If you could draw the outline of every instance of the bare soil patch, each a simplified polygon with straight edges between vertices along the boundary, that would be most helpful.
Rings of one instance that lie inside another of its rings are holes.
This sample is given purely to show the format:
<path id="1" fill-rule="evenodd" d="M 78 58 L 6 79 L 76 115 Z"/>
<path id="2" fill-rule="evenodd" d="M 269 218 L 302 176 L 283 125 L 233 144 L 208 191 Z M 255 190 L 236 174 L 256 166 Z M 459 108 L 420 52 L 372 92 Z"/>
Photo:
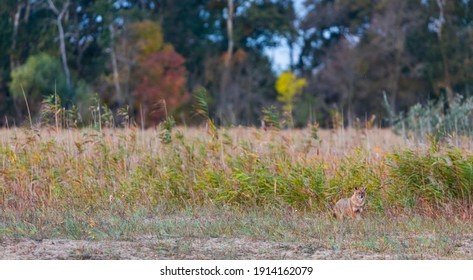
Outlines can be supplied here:
<path id="1" fill-rule="evenodd" d="M 304 244 L 273 242 L 254 240 L 246 238 L 166 238 L 162 239 L 142 237 L 132 241 L 98 241 L 55 239 L 34 240 L 30 239 L 0 239 L 0 259 L 19 259 L 34 260 L 39 259 L 44 260 L 55 259 L 59 260 L 74 259 L 152 259 L 156 260 L 163 259 L 303 259 L 439 259 L 447 258 L 464 259 L 473 259 L 473 239 L 469 236 L 455 242 L 455 250 L 449 257 L 445 257 L 428 254 L 406 254 L 402 253 L 397 255 L 363 251 L 339 250 L 327 248 L 313 244 Z"/>

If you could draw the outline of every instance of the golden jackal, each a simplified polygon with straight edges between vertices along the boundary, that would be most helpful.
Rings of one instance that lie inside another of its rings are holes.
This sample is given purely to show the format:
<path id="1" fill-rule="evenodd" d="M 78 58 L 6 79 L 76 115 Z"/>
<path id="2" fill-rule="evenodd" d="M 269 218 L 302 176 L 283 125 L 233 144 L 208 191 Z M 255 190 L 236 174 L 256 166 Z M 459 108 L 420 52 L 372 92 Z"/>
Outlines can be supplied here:
<path id="1" fill-rule="evenodd" d="M 349 198 L 340 199 L 334 206 L 334 213 L 337 219 L 343 219 L 344 216 L 348 215 L 352 217 L 352 218 L 361 219 L 361 214 L 363 210 L 366 198 L 366 187 L 360 189 L 356 188 L 353 195 Z"/>

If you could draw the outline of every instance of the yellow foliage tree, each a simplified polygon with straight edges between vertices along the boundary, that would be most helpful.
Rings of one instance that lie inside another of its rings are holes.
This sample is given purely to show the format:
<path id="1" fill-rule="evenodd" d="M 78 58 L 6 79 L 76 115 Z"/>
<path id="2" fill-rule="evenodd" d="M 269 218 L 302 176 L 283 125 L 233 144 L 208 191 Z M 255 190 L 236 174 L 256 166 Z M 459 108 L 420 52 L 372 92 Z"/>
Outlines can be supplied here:
<path id="1" fill-rule="evenodd" d="M 132 38 L 131 42 L 136 48 L 137 53 L 137 57 L 141 62 L 146 60 L 151 54 L 161 51 L 172 51 L 174 50 L 172 45 L 164 42 L 164 40 L 161 26 L 157 23 L 149 20 L 145 20 L 133 24 L 131 28 L 132 34 Z"/>
<path id="2" fill-rule="evenodd" d="M 294 97 L 302 92 L 302 90 L 307 84 L 306 80 L 302 78 L 298 79 L 294 73 L 290 71 L 284 71 L 278 78 L 275 85 L 275 88 L 278 94 L 277 99 L 283 103 L 283 110 L 287 113 L 292 114 L 294 103 Z"/>

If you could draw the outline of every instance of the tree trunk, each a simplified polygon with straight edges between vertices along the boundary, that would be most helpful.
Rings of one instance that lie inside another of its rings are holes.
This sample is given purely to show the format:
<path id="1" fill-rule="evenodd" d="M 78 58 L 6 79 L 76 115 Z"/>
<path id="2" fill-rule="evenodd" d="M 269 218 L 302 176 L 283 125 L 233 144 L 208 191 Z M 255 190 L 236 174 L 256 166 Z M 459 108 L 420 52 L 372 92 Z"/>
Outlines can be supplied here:
<path id="1" fill-rule="evenodd" d="M 111 44 L 110 49 L 111 59 L 113 71 L 113 76 L 116 94 L 116 98 L 117 102 L 121 107 L 123 104 L 123 98 L 120 83 L 118 67 L 117 59 L 115 49 L 115 30 L 112 23 L 109 24 L 109 28 L 111 39 Z"/>
<path id="2" fill-rule="evenodd" d="M 229 99 L 229 90 L 231 67 L 231 63 L 233 51 L 234 44 L 233 37 L 233 23 L 234 5 L 233 0 L 227 0 L 228 5 L 227 24 L 227 30 L 228 42 L 227 51 L 224 58 L 224 64 L 221 82 L 220 85 L 220 100 L 219 104 L 218 113 L 221 122 L 225 123 L 228 117 L 232 118 L 233 111 L 233 107 Z"/>
<path id="3" fill-rule="evenodd" d="M 391 93 L 390 103 L 392 112 L 397 112 L 397 99 L 399 88 L 399 82 L 401 75 L 402 59 L 402 55 L 404 51 L 404 41 L 405 35 L 402 31 L 396 38 L 394 60 L 394 70 L 390 78 L 390 86 L 389 86 Z M 394 125 L 392 117 L 389 120 L 389 125 L 392 126 Z"/>
<path id="4" fill-rule="evenodd" d="M 67 62 L 67 57 L 65 43 L 65 38 L 64 31 L 61 20 L 62 20 L 62 16 L 58 18 L 57 23 L 59 33 L 60 37 L 60 49 L 62 62 L 66 78 L 66 83 L 68 90 L 71 90 L 71 81 L 69 68 Z"/>
<path id="5" fill-rule="evenodd" d="M 295 69 L 294 61 L 293 57 L 294 53 L 294 45 L 293 40 L 289 40 L 291 41 L 288 41 L 289 53 L 289 69 L 292 71 L 296 70 Z"/>
<path id="6" fill-rule="evenodd" d="M 11 70 L 15 69 L 19 64 L 15 54 L 14 54 L 16 50 L 17 46 L 17 41 L 19 25 L 21 12 L 23 5 L 20 0 L 18 2 L 17 9 L 14 15 L 13 26 L 12 43 L 11 47 L 10 60 L 10 64 Z"/>
<path id="7" fill-rule="evenodd" d="M 234 9 L 233 0 L 227 0 L 228 4 L 228 8 L 227 27 L 228 43 L 227 54 L 225 58 L 225 67 L 228 68 L 230 67 L 230 63 L 232 58 L 234 42 L 233 39 L 233 19 Z"/>
<path id="8" fill-rule="evenodd" d="M 452 104 L 454 97 L 453 91 L 451 85 L 451 79 L 449 71 L 449 66 L 448 59 L 445 48 L 442 38 L 442 31 L 445 20 L 444 12 L 445 0 L 437 0 L 437 4 L 439 8 L 439 17 L 440 25 L 437 33 L 442 59 L 444 73 L 444 77 L 441 83 L 442 84 L 447 96 L 447 100 L 448 108 Z"/>
<path id="9" fill-rule="evenodd" d="M 67 0 L 63 5 L 63 7 L 61 11 L 58 10 L 52 1 L 53 0 L 48 0 L 48 3 L 51 10 L 55 13 L 57 17 L 56 20 L 56 24 L 58 28 L 59 37 L 60 41 L 60 49 L 61 57 L 63 68 L 66 78 L 66 82 L 67 88 L 70 94 L 71 88 L 71 81 L 69 68 L 67 62 L 67 56 L 65 42 L 65 37 L 64 30 L 62 24 L 62 20 L 70 4 L 70 0 Z"/>
<path id="10" fill-rule="evenodd" d="M 29 16 L 31 11 L 31 7 L 32 3 L 31 0 L 27 0 L 26 3 L 26 9 L 24 19 L 26 24 L 29 20 Z"/>

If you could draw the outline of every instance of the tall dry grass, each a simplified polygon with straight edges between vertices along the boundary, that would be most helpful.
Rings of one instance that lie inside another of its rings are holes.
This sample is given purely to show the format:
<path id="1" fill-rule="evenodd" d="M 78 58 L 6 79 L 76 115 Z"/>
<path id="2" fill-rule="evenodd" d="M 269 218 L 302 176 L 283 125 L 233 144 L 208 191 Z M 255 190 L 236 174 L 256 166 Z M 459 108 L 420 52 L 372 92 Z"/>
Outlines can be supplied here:
<path id="1" fill-rule="evenodd" d="M 438 214 L 470 216 L 472 202 L 473 160 L 468 140 L 463 148 L 441 144 L 418 145 L 407 143 L 387 130 L 374 129 L 370 130 L 341 129 L 337 131 L 319 131 L 319 139 L 315 140 L 309 129 L 297 130 L 267 131 L 254 128 L 220 129 L 217 138 L 201 128 L 179 128 L 171 130 L 164 141 L 160 130 L 127 129 L 93 130 L 19 129 L 3 130 L 0 134 L 0 208 L 18 211 L 86 209 L 118 210 L 167 208 L 174 209 L 193 207 L 250 207 L 256 209 L 263 207 L 291 208 L 305 211 L 328 212 L 335 201 L 350 194 L 355 186 L 368 186 L 370 213 L 391 214 L 413 211 L 431 215 Z"/>

